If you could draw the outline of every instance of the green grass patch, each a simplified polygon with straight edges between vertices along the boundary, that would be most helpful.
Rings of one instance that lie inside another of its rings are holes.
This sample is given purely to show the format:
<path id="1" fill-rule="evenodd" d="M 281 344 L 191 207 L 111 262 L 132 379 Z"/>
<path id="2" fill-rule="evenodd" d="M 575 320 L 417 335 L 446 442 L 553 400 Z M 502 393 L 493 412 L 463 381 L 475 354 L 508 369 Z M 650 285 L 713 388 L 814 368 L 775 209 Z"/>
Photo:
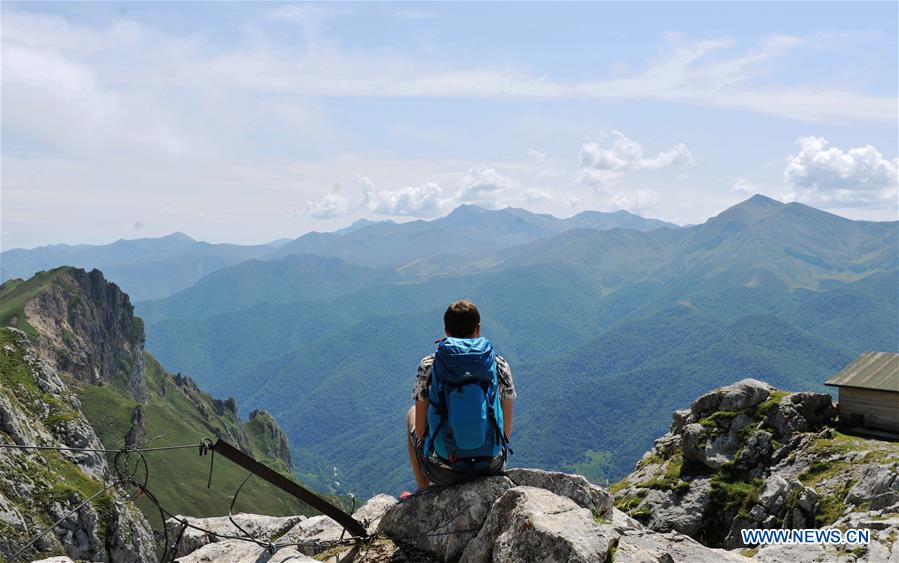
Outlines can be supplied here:
<path id="1" fill-rule="evenodd" d="M 647 520 L 651 516 L 652 512 L 649 508 L 643 507 L 645 508 L 640 508 L 635 510 L 630 513 L 630 516 L 638 520 Z"/>
<path id="2" fill-rule="evenodd" d="M 734 465 L 730 463 L 723 466 L 711 477 L 711 490 L 710 494 L 712 502 L 725 512 L 736 514 L 748 513 L 752 506 L 756 503 L 763 484 L 762 478 L 755 478 L 748 481 Z"/>
<path id="3" fill-rule="evenodd" d="M 709 428 L 717 428 L 720 422 L 733 419 L 741 413 L 735 411 L 717 411 L 707 417 L 700 419 L 699 424 L 704 427 Z"/>
<path id="4" fill-rule="evenodd" d="M 627 479 L 623 479 L 609 486 L 607 490 L 610 494 L 614 494 L 624 489 L 630 485 L 630 483 Z"/>
<path id="5" fill-rule="evenodd" d="M 755 410 L 758 418 L 764 417 L 770 411 L 778 405 L 783 398 L 791 394 L 790 392 L 781 390 L 774 390 L 766 400 L 756 406 Z"/>
<path id="6" fill-rule="evenodd" d="M 240 467 L 221 457 L 215 460 L 211 488 L 206 487 L 211 457 L 199 455 L 194 449 L 146 453 L 150 474 L 148 488 L 157 495 L 164 506 L 172 512 L 200 517 L 226 515 L 233 494 L 247 473 Z M 155 438 L 148 446 L 198 443 L 205 437 L 214 440 L 220 436 L 240 447 L 235 438 L 243 436 L 238 420 L 227 412 L 220 416 L 215 414 L 211 398 L 204 394 L 191 398 L 164 373 L 156 360 L 146 353 L 144 360 L 150 394 L 148 402 L 143 407 L 145 438 Z M 77 388 L 84 412 L 94 427 L 104 445 L 110 448 L 120 448 L 130 425 L 131 414 L 137 403 L 113 386 L 97 386 L 82 384 Z M 239 511 L 280 516 L 315 513 L 310 508 L 277 489 L 258 479 L 251 479 L 243 489 L 234 509 Z M 162 523 L 154 506 L 143 498 L 135 502 L 157 530 Z M 286 474 L 286 467 L 279 461 L 261 459 L 268 465 Z"/>
<path id="7" fill-rule="evenodd" d="M 27 302 L 37 296 L 60 276 L 70 270 L 70 267 L 62 267 L 51 270 L 40 272 L 27 281 L 17 279 L 4 282 L 0 287 L 0 326 L 13 326 L 25 332 L 31 336 L 36 336 L 37 332 L 26 320 L 24 314 L 24 308 Z"/>
<path id="8" fill-rule="evenodd" d="M 629 512 L 642 502 L 642 500 L 646 497 L 647 491 L 646 489 L 639 489 L 634 493 L 626 495 L 616 501 L 615 506 L 622 511 Z"/>
<path id="9" fill-rule="evenodd" d="M 672 490 L 681 487 L 677 490 L 683 490 L 682 483 L 689 489 L 689 484 L 681 480 L 681 476 L 683 467 L 683 459 L 679 454 L 671 458 L 664 466 L 664 471 L 658 472 L 651 478 L 638 484 L 638 487 L 658 489 L 661 490 Z"/>

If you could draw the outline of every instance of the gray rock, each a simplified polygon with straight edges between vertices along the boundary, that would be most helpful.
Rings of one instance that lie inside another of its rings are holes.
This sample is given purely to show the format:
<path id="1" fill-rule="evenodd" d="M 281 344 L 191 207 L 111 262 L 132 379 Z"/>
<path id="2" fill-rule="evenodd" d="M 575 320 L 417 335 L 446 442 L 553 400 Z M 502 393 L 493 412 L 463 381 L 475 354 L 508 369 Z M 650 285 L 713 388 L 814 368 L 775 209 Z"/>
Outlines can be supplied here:
<path id="1" fill-rule="evenodd" d="M 818 494 L 813 490 L 807 487 L 799 496 L 797 502 L 798 507 L 807 514 L 812 515 L 815 511 L 818 499 Z"/>
<path id="2" fill-rule="evenodd" d="M 728 431 L 708 438 L 705 445 L 704 449 L 700 450 L 702 461 L 708 467 L 716 469 L 734 460 L 740 444 L 740 439 L 737 433 Z"/>
<path id="3" fill-rule="evenodd" d="M 613 560 L 618 563 L 748 563 L 749 560 L 739 555 L 720 549 L 709 549 L 691 538 L 675 532 L 659 533 L 632 531 L 621 534 Z"/>
<path id="4" fill-rule="evenodd" d="M 880 465 L 868 464 L 861 471 L 858 480 L 849 491 L 845 499 L 846 503 L 858 504 L 871 499 L 884 493 L 899 492 L 899 476 L 891 468 Z"/>
<path id="5" fill-rule="evenodd" d="M 691 536 L 698 534 L 705 521 L 705 515 L 710 503 L 711 483 L 708 478 L 699 478 L 692 481 L 689 488 L 685 494 L 678 494 L 672 491 L 665 491 L 650 489 L 640 506 L 649 510 L 649 517 L 645 526 L 655 531 L 666 532 L 673 530 Z"/>
<path id="6" fill-rule="evenodd" d="M 718 388 L 701 396 L 692 403 L 690 410 L 696 420 L 717 411 L 737 411 L 754 406 L 766 400 L 773 388 L 766 383 L 751 378 L 747 378 L 730 385 Z"/>
<path id="7" fill-rule="evenodd" d="M 529 561 L 586 563 L 605 560 L 609 549 L 620 534 L 611 526 L 598 524 L 590 510 L 579 506 L 569 499 L 540 488 L 520 486 L 506 491 L 494 504 L 484 524 L 476 538 L 469 542 L 459 562 L 474 563 L 517 561 Z"/>
<path id="8" fill-rule="evenodd" d="M 666 460 L 676 453 L 677 449 L 681 446 L 681 436 L 678 434 L 667 433 L 654 441 L 652 451 Z"/>
<path id="9" fill-rule="evenodd" d="M 311 556 L 332 548 L 339 539 L 343 533 L 343 528 L 333 520 L 325 516 L 315 516 L 303 520 L 298 523 L 279 539 L 279 543 L 293 543 L 302 544 L 297 546 L 298 550 L 303 554 Z"/>
<path id="10" fill-rule="evenodd" d="M 704 463 L 704 442 L 706 438 L 706 433 L 704 428 L 698 423 L 690 423 L 685 426 L 683 430 L 683 455 L 685 459 L 700 463 Z"/>
<path id="11" fill-rule="evenodd" d="M 254 543 L 238 540 L 225 540 L 220 542 L 210 543 L 185 556 L 175 559 L 180 563 L 218 563 L 226 561 L 230 563 L 264 563 L 269 560 L 270 555 L 266 549 Z"/>
<path id="12" fill-rule="evenodd" d="M 804 392 L 802 393 L 794 393 L 781 399 L 776 408 L 771 409 L 766 416 L 766 423 L 776 431 L 776 436 L 782 441 L 789 439 L 796 433 L 818 431 L 826 423 L 832 420 L 836 414 L 836 409 L 829 394 Z"/>
<path id="13" fill-rule="evenodd" d="M 752 507 L 750 511 L 750 515 L 754 521 L 759 522 L 763 521 L 767 515 L 765 511 L 763 506 L 757 504 Z"/>
<path id="14" fill-rule="evenodd" d="M 899 529 L 899 517 L 893 517 L 889 518 L 873 518 L 863 519 L 859 521 L 859 528 L 865 528 L 873 530 L 884 530 L 892 528 L 896 528 Z"/>
<path id="15" fill-rule="evenodd" d="M 742 540 L 741 530 L 747 529 L 756 528 L 757 524 L 751 520 L 748 519 L 741 516 L 736 516 L 731 522 L 730 527 L 724 541 L 724 548 L 731 549 L 745 547 L 746 545 Z"/>
<path id="16" fill-rule="evenodd" d="M 766 480 L 760 493 L 758 501 L 765 509 L 769 514 L 776 514 L 782 506 L 784 501 L 784 496 L 788 487 L 787 481 L 781 475 L 773 474 Z"/>
<path id="17" fill-rule="evenodd" d="M 511 469 L 506 472 L 506 476 L 517 486 L 525 486 L 541 488 L 571 500 L 578 505 L 591 511 L 599 517 L 606 517 L 612 508 L 613 503 L 611 495 L 605 490 L 591 483 L 584 477 L 580 475 L 534 469 Z"/>
<path id="18" fill-rule="evenodd" d="M 806 423 L 807 431 L 816 430 L 822 426 L 833 421 L 837 414 L 837 410 L 833 403 L 830 395 L 825 393 L 803 392 L 791 394 L 788 398 L 798 413 Z"/>
<path id="19" fill-rule="evenodd" d="M 614 507 L 611 512 L 611 525 L 620 532 L 627 530 L 641 530 L 646 529 L 643 525 L 620 510 Z"/>
<path id="20" fill-rule="evenodd" d="M 859 560 L 866 563 L 881 563 L 889 560 L 890 556 L 890 552 L 889 549 L 879 542 L 873 541 L 868 545 L 867 553 Z"/>
<path id="21" fill-rule="evenodd" d="M 773 451 L 772 436 L 769 432 L 762 430 L 758 430 L 749 437 L 745 442 L 741 459 L 748 464 L 754 464 L 764 460 L 770 456 Z"/>
<path id="22" fill-rule="evenodd" d="M 673 413 L 673 418 L 671 427 L 670 432 L 673 434 L 678 434 L 683 428 L 687 422 L 689 417 L 691 413 L 690 409 L 681 409 L 683 410 L 678 410 Z"/>
<path id="23" fill-rule="evenodd" d="M 183 531 L 176 557 L 185 556 L 211 543 L 216 543 L 223 539 L 215 534 L 230 535 L 242 535 L 239 529 L 235 527 L 227 516 L 203 518 L 198 518 L 177 516 L 166 520 L 165 525 L 170 537 L 178 537 L 181 525 L 181 520 L 185 520 L 192 525 L 209 530 L 212 534 L 189 527 Z M 236 523 L 253 537 L 265 541 L 282 535 L 292 528 L 298 523 L 305 520 L 305 516 L 277 517 L 241 513 L 233 516 Z"/>
<path id="24" fill-rule="evenodd" d="M 494 501 L 514 485 L 507 477 L 492 476 L 446 488 L 434 488 L 406 499 L 389 508 L 381 519 L 379 530 L 397 543 L 410 545 L 444 561 L 453 561 L 459 558 L 468 542 L 477 536 Z"/>
<path id="25" fill-rule="evenodd" d="M 824 547 L 820 545 L 811 545 L 785 544 L 783 545 L 769 545 L 761 547 L 753 558 L 759 563 L 811 563 L 825 560 L 826 552 Z"/>
<path id="26" fill-rule="evenodd" d="M 888 492 L 877 495 L 870 500 L 870 508 L 873 510 L 883 510 L 889 512 L 899 512 L 899 492 Z"/>
<path id="27" fill-rule="evenodd" d="M 315 555 L 332 548 L 341 537 L 348 538 L 349 536 L 337 522 L 325 516 L 315 516 L 296 523 L 292 528 L 279 538 L 279 543 L 298 543 L 297 551 L 309 556 Z M 365 525 L 369 533 L 373 533 L 378 529 L 381 519 L 387 510 L 397 504 L 397 500 L 391 496 L 381 494 L 371 498 L 361 507 L 355 511 L 354 517 Z"/>
<path id="28" fill-rule="evenodd" d="M 381 518 L 388 509 L 397 503 L 397 499 L 392 496 L 384 494 L 379 494 L 370 499 L 353 513 L 354 518 L 363 524 L 371 534 L 377 530 Z"/>
<path id="29" fill-rule="evenodd" d="M 299 551 L 296 547 L 291 546 L 278 549 L 267 561 L 267 563 L 319 563 L 318 560 L 312 558 Z"/>

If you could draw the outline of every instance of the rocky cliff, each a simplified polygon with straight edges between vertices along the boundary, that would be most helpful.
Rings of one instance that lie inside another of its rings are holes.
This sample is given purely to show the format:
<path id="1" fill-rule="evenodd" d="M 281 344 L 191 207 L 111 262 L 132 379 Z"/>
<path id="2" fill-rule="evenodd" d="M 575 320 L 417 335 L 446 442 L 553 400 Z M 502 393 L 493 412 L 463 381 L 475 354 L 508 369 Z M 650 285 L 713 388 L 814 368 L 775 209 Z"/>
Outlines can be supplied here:
<path id="1" fill-rule="evenodd" d="M 64 451 L 40 451 L 0 448 L 0 557 L 9 558 L 47 525 L 61 518 L 75 507 L 111 483 L 112 476 L 106 459 L 102 454 Z M 2 329 L 0 336 L 0 443 L 7 444 L 78 448 L 103 448 L 88 420 L 81 414 L 79 400 L 68 389 L 51 363 L 43 358 L 24 332 L 14 329 Z M 120 489 L 112 487 L 58 526 L 23 553 L 22 558 L 41 553 L 64 553 L 76 559 L 95 561 L 152 561 L 156 556 L 153 534 L 148 522 Z"/>
<path id="2" fill-rule="evenodd" d="M 288 442 L 273 418 L 260 410 L 243 422 L 233 399 L 217 400 L 205 393 L 187 376 L 167 374 L 144 348 L 143 323 L 134 316 L 128 296 L 99 273 L 61 267 L 28 280 L 12 280 L 0 286 L 0 394 L 0 445 L 42 446 L 96 449 L 197 443 L 204 438 L 222 438 L 287 474 L 292 470 Z M 0 561 L 10 556 L 48 525 L 111 483 L 110 460 L 101 453 L 0 448 Z M 25 555 L 64 554 L 83 561 L 155 561 L 156 547 L 151 525 L 163 526 L 157 511 L 143 496 L 133 503 L 114 485 L 39 540 Z M 238 466 L 218 463 L 214 475 L 215 488 L 206 490 L 209 461 L 188 450 L 153 453 L 148 461 L 151 472 L 150 488 L 168 509 L 201 516 L 226 512 L 231 495 L 245 474 Z M 306 514 L 310 509 L 258 483 L 248 483 L 243 495 L 254 509 L 279 515 Z"/>

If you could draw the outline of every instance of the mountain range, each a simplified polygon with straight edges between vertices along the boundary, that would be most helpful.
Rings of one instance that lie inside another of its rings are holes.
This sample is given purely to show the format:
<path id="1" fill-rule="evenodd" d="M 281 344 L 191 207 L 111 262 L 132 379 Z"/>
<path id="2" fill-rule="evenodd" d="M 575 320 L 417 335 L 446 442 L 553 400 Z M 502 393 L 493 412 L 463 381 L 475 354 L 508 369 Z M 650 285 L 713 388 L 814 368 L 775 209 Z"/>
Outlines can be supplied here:
<path id="1" fill-rule="evenodd" d="M 577 467 L 599 480 L 621 477 L 666 425 L 667 413 L 706 389 L 738 377 L 758 377 L 782 388 L 822 390 L 824 379 L 865 349 L 897 350 L 897 223 L 853 221 L 800 204 L 785 204 L 757 195 L 696 226 L 645 230 L 572 228 L 512 245 L 510 230 L 501 230 L 495 239 L 511 246 L 493 249 L 491 241 L 467 249 L 427 244 L 409 253 L 388 234 L 354 240 L 354 233 L 395 229 L 396 225 L 378 223 L 344 235 L 314 235 L 303 241 L 324 240 L 317 252 L 250 261 L 214 272 L 192 288 L 160 300 L 140 302 L 136 307 L 147 322 L 148 345 L 165 365 L 189 373 L 213 393 L 234 395 L 246 409 L 264 408 L 274 413 L 290 438 L 298 474 L 324 491 L 365 493 L 395 489 L 409 484 L 402 434 L 402 413 L 409 403 L 415 367 L 442 333 L 442 310 L 452 299 L 469 298 L 481 307 L 483 332 L 511 363 L 518 390 L 513 464 L 557 469 Z M 464 216 L 468 231 L 489 233 L 499 213 L 514 226 L 513 213 L 463 208 L 444 219 L 453 222 Z M 352 252 L 361 239 L 373 244 L 361 259 Z M 533 233 L 535 219 L 520 228 Z M 405 237 L 422 227 L 412 222 Z"/>
<path id="2" fill-rule="evenodd" d="M 121 240 L 105 245 L 77 245 L 57 244 L 31 249 L 12 249 L 0 253 L 0 281 L 18 278 L 28 279 L 37 272 L 63 266 L 101 269 L 108 278 L 127 290 L 134 300 L 161 298 L 191 286 L 204 276 L 221 268 L 270 253 L 285 241 L 277 241 L 264 245 L 246 246 L 231 244 L 213 244 L 195 240 L 182 233 L 174 233 L 165 237 Z"/>
<path id="3" fill-rule="evenodd" d="M 520 209 L 489 210 L 464 204 L 447 216 L 430 221 L 416 221 L 401 223 L 361 219 L 350 226 L 331 233 L 312 232 L 293 240 L 281 239 L 262 245 L 213 244 L 194 240 L 181 232 L 155 239 L 120 240 L 107 245 L 52 245 L 29 249 L 13 249 L 0 253 L 0 281 L 15 278 L 29 278 L 37 272 L 65 265 L 101 269 L 108 278 L 123 287 L 135 301 L 163 298 L 187 288 L 214 271 L 251 259 L 274 259 L 297 254 L 313 254 L 325 257 L 334 257 L 369 266 L 397 266 L 406 262 L 435 255 L 464 253 L 473 248 L 498 249 L 551 236 L 572 228 L 608 229 L 621 226 L 641 230 L 676 226 L 659 220 L 648 219 L 623 211 L 613 213 L 583 212 L 567 219 L 561 219 Z"/>

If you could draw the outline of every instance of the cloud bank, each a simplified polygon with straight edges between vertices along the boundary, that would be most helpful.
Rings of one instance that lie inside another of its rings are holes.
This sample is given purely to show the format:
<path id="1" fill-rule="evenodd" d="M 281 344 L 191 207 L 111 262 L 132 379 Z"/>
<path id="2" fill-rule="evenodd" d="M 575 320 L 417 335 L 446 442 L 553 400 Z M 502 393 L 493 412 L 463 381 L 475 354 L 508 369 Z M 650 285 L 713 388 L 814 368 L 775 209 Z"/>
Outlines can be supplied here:
<path id="1" fill-rule="evenodd" d="M 784 181 L 788 189 L 783 199 L 831 207 L 895 207 L 899 193 L 899 159 L 887 160 L 874 146 L 868 145 L 843 150 L 831 146 L 826 139 L 818 137 L 803 137 L 797 140 L 800 149 L 797 154 L 789 156 L 784 171 Z"/>

